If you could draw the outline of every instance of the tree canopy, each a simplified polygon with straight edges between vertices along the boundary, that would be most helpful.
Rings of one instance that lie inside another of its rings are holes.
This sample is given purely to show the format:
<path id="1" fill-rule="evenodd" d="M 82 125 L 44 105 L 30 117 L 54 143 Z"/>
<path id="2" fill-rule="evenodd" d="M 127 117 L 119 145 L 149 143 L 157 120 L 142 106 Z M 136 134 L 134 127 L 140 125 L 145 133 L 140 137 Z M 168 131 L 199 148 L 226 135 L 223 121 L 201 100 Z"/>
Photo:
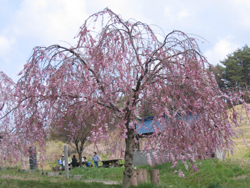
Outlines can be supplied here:
<path id="1" fill-rule="evenodd" d="M 94 113 L 93 110 L 89 111 L 85 111 L 83 114 L 79 109 L 75 108 L 73 113 L 68 116 L 64 116 L 63 118 L 58 118 L 54 123 L 50 125 L 51 129 L 50 130 L 50 138 L 63 141 L 65 143 L 67 143 L 75 149 L 78 154 L 79 161 L 83 160 L 82 159 L 82 153 L 84 149 L 91 134 L 91 131 L 95 128 L 91 125 L 94 124 L 96 118 Z M 68 124 L 73 124 L 71 125 L 75 128 L 69 128 Z M 75 117 L 80 117 L 78 116 L 84 116 L 81 118 L 77 118 Z M 63 126 L 58 126 L 58 123 L 62 125 Z M 82 163 L 80 163 L 80 167 L 82 167 Z"/>
<path id="2" fill-rule="evenodd" d="M 150 102 L 151 107 L 150 114 L 154 114 L 153 126 L 155 131 L 148 139 L 145 152 L 152 151 L 153 159 L 148 154 L 149 164 L 159 163 L 171 159 L 174 167 L 179 160 L 191 162 L 193 169 L 197 169 L 194 162 L 198 155 L 197 150 L 201 156 L 207 156 L 207 151 L 224 150 L 233 151 L 233 142 L 231 138 L 236 135 L 234 128 L 239 122 L 238 115 L 234 110 L 233 105 L 239 102 L 250 112 L 249 106 L 241 99 L 240 93 L 225 94 L 220 90 L 212 73 L 205 68 L 208 63 L 201 53 L 196 40 L 183 32 L 174 30 L 168 34 L 154 32 L 148 24 L 133 20 L 124 21 L 121 17 L 108 8 L 89 17 L 80 28 L 77 38 L 77 44 L 68 48 L 58 45 L 52 45 L 48 47 L 35 47 L 31 56 L 20 75 L 22 76 L 15 87 L 12 108 L 6 108 L 1 111 L 1 126 L 11 124 L 15 127 L 15 132 L 8 132 L 11 138 L 16 135 L 25 141 L 16 148 L 9 148 L 7 141 L 4 146 L 11 150 L 17 150 L 38 141 L 43 146 L 50 126 L 55 120 L 62 121 L 65 116 L 72 117 L 76 109 L 83 113 L 88 112 L 94 107 L 100 112 L 91 132 L 91 140 L 96 143 L 103 139 L 109 140 L 109 128 L 115 126 L 115 134 L 120 135 L 118 140 L 114 143 L 113 152 L 120 150 L 125 157 L 125 167 L 123 183 L 123 187 L 129 187 L 130 178 L 132 174 L 133 146 L 135 139 L 134 135 L 136 131 L 135 126 L 138 122 L 139 115 L 144 113 L 144 104 Z M 188 117 L 189 113 L 197 117 L 189 121 L 179 116 Z M 227 110 L 228 105 L 232 107 L 233 115 L 228 117 Z M 75 124 L 69 123 L 67 128 L 77 131 Z M 107 116 L 111 119 L 109 124 L 104 123 Z M 125 138 L 126 148 L 120 144 Z M 80 120 L 84 116 L 80 115 L 74 117 Z M 7 117 L 13 117 L 13 122 Z M 226 106 L 225 100 L 230 101 Z M 182 170 L 178 175 L 183 176 Z M 63 126 L 59 122 L 57 126 Z M 6 160 L 3 155 L 2 161 Z"/>
<path id="3" fill-rule="evenodd" d="M 215 74 L 215 76 L 218 86 L 224 91 L 239 90 L 243 92 L 244 94 L 244 98 L 246 102 L 250 102 L 250 93 L 249 89 L 250 79 L 250 49 L 246 44 L 242 49 L 238 49 L 232 53 L 228 55 L 227 56 L 221 63 L 222 65 L 217 64 L 216 66 L 210 66 L 209 69 L 211 71 Z"/>
<path id="4" fill-rule="evenodd" d="M 215 78 L 220 89 L 224 90 L 225 89 L 228 87 L 227 84 L 227 83 L 225 79 L 225 67 L 218 64 L 216 66 L 210 65 L 208 69 L 210 71 L 214 73 L 215 77 Z"/>
<path id="5" fill-rule="evenodd" d="M 225 79 L 229 81 L 228 84 L 229 87 L 240 88 L 248 88 L 248 86 L 250 83 L 250 49 L 247 45 L 242 48 L 243 49 L 238 49 L 231 54 L 229 54 L 225 60 L 221 61 L 221 62 L 225 67 L 224 71 L 225 77 Z"/>

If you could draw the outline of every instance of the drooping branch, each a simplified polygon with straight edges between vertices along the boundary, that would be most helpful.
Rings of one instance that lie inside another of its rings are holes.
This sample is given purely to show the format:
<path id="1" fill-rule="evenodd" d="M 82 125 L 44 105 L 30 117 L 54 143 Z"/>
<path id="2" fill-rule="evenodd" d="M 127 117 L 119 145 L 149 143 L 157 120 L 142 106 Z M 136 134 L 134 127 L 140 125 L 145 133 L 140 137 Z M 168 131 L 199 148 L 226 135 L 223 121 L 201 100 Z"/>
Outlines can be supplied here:
<path id="1" fill-rule="evenodd" d="M 241 98 L 241 93 L 223 93 L 218 87 L 213 75 L 203 67 L 209 64 L 201 53 L 195 39 L 180 31 L 173 31 L 164 37 L 162 41 L 149 25 L 132 20 L 125 21 L 108 8 L 89 17 L 81 27 L 77 37 L 78 41 L 75 46 L 68 48 L 58 45 L 54 45 L 47 47 L 35 47 L 33 53 L 21 74 L 21 78 L 15 86 L 9 86 L 10 96 L 5 93 L 0 101 L 0 107 L 5 104 L 0 112 L 2 128 L 6 129 L 11 122 L 17 131 L 10 136 L 11 140 L 3 139 L 5 145 L 16 143 L 18 148 L 37 143 L 43 144 L 53 125 L 56 130 L 67 130 L 71 141 L 77 141 L 81 140 L 81 144 L 77 143 L 80 152 L 85 139 L 78 139 L 85 134 L 78 134 L 85 126 L 90 128 L 86 133 L 91 133 L 89 137 L 94 144 L 104 139 L 109 140 L 110 130 L 118 138 L 111 149 L 114 153 L 118 147 L 125 156 L 126 162 L 124 180 L 124 187 L 129 187 L 129 180 L 132 167 L 134 134 L 139 134 L 139 129 L 146 126 L 144 121 L 139 122 L 137 117 L 147 114 L 152 115 L 152 134 L 148 137 L 144 148 L 144 152 L 152 152 L 153 159 L 149 158 L 150 165 L 163 162 L 167 159 L 171 159 L 174 167 L 179 160 L 191 162 L 195 170 L 194 160 L 199 156 L 207 157 L 207 151 L 224 150 L 233 150 L 233 142 L 231 138 L 236 135 L 234 128 L 239 126 L 239 119 L 233 105 L 241 103 L 249 115 L 250 108 Z M 93 111 L 98 114 L 88 126 L 85 121 Z M 228 117 L 226 100 L 232 108 L 234 115 Z M 11 147 L 7 147 L 9 155 L 12 151 Z M 126 148 L 121 146 L 125 139 Z M 2 83 L 9 82 L 5 79 Z"/>

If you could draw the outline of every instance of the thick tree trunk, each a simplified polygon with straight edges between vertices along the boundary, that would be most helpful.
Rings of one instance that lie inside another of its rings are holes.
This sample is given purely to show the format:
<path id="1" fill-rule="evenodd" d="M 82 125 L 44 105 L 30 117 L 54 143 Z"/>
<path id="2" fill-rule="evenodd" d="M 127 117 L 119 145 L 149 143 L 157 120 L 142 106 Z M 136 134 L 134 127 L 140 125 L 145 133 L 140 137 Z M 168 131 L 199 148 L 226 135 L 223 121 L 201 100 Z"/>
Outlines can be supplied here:
<path id="1" fill-rule="evenodd" d="M 133 151 L 134 135 L 134 131 L 133 129 L 129 129 L 127 133 L 127 137 L 125 141 L 126 142 L 125 157 L 125 169 L 123 179 L 123 184 L 122 188 L 129 188 L 130 186 L 130 179 L 133 174 L 132 164 L 133 160 Z"/>
<path id="2" fill-rule="evenodd" d="M 245 80 L 246 94 L 246 102 L 249 103 L 250 101 L 249 93 L 247 80 L 245 76 Z"/>
<path id="3" fill-rule="evenodd" d="M 82 155 L 81 157 L 82 152 L 80 152 L 78 153 L 79 159 L 80 167 L 82 167 Z"/>
<path id="4" fill-rule="evenodd" d="M 80 143 L 80 147 L 79 145 L 79 141 L 78 140 L 75 140 L 74 144 L 75 142 L 75 147 L 78 154 L 79 158 L 80 167 L 82 167 L 82 157 L 83 147 L 84 143 L 82 143 L 84 142 Z"/>
<path id="5" fill-rule="evenodd" d="M 80 167 L 82 167 L 82 151 L 83 153 L 82 145 L 81 145 L 78 153 L 79 159 Z"/>

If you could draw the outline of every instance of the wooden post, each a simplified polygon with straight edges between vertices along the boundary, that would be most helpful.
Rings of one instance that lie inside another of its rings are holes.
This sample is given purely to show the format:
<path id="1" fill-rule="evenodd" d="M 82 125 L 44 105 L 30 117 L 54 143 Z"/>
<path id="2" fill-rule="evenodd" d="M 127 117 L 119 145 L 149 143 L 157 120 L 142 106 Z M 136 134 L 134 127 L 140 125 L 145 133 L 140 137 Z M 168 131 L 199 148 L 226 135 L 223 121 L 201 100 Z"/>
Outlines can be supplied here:
<path id="1" fill-rule="evenodd" d="M 71 175 L 73 178 L 73 166 L 71 162 Z"/>
<path id="2" fill-rule="evenodd" d="M 151 181 L 152 184 L 156 184 L 159 185 L 160 184 L 159 175 L 159 170 L 157 169 L 153 170 L 150 171 Z"/>
<path id="3" fill-rule="evenodd" d="M 145 169 L 143 169 L 143 178 L 145 183 L 147 183 L 147 170 Z"/>
<path id="4" fill-rule="evenodd" d="M 29 147 L 29 158 L 30 170 L 36 170 L 37 168 L 37 158 L 36 147 Z"/>
<path id="5" fill-rule="evenodd" d="M 134 186 L 135 186 L 139 185 L 137 183 L 137 172 L 135 171 L 133 171 L 133 174 L 131 178 L 130 179 L 130 184 Z"/>
<path id="6" fill-rule="evenodd" d="M 68 159 L 68 145 L 64 145 L 64 151 L 65 165 L 65 177 L 68 178 L 69 178 L 69 174 Z"/>
<path id="7" fill-rule="evenodd" d="M 145 182 L 143 180 L 143 169 L 136 169 L 137 181 L 138 184 Z"/>

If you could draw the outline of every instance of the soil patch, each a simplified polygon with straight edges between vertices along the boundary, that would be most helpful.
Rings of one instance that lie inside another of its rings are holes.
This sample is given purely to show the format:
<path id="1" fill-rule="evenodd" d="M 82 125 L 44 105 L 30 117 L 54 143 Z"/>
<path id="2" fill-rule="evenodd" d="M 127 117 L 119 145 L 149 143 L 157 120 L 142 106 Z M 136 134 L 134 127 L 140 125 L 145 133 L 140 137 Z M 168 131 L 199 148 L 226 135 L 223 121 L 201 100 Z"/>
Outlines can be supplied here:
<path id="1" fill-rule="evenodd" d="M 249 176 L 245 175 L 241 175 L 233 178 L 235 180 L 240 180 L 245 179 Z"/>
<path id="2" fill-rule="evenodd" d="M 24 181 L 25 180 L 33 180 L 34 181 L 39 180 L 39 178 L 33 177 L 24 177 L 26 178 L 22 177 L 13 175 L 1 175 L 1 179 L 16 179 Z"/>
<path id="3" fill-rule="evenodd" d="M 82 180 L 87 183 L 95 182 L 102 183 L 108 185 L 116 184 L 116 185 L 121 183 L 116 181 L 100 180 Z"/>

